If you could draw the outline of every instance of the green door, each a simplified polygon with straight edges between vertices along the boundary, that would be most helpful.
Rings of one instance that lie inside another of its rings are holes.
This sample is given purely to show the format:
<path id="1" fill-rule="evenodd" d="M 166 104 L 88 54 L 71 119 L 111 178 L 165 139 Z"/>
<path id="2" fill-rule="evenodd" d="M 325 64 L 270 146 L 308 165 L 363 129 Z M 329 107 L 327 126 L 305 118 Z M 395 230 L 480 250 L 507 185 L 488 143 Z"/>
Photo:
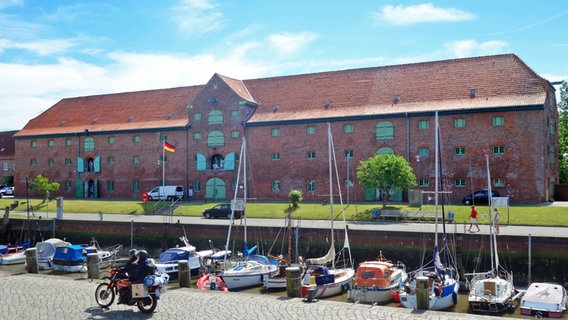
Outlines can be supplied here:
<path id="1" fill-rule="evenodd" d="M 208 180 L 206 184 L 206 199 L 209 200 L 216 201 L 221 200 L 225 200 L 226 198 L 226 188 L 225 183 L 222 179 L 218 178 L 213 178 L 209 180 Z"/>

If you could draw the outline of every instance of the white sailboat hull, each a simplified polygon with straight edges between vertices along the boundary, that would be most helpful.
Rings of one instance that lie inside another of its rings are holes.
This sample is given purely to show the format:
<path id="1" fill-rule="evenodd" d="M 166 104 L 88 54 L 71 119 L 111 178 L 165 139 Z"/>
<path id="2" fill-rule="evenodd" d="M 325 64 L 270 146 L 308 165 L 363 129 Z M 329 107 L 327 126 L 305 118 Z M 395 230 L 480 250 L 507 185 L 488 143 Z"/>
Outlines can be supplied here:
<path id="1" fill-rule="evenodd" d="M 459 287 L 459 283 L 454 279 L 445 279 L 443 286 L 443 292 L 441 295 L 436 291 L 437 286 L 432 286 L 429 290 L 428 296 L 429 300 L 428 310 L 443 310 L 452 307 L 457 303 Z M 400 303 L 407 308 L 418 309 L 417 293 L 415 292 L 402 289 L 399 293 L 400 297 Z M 415 284 L 412 288 L 416 288 Z"/>
<path id="2" fill-rule="evenodd" d="M 323 298 L 341 294 L 347 291 L 350 287 L 353 278 L 355 274 L 355 270 L 352 268 L 344 268 L 342 269 L 329 270 L 330 274 L 334 274 L 334 282 L 318 285 L 312 281 L 312 277 L 310 277 L 308 273 L 302 285 L 302 296 L 304 297 Z M 311 295 L 309 293 L 310 290 L 315 290 L 315 294 Z"/>
<path id="3" fill-rule="evenodd" d="M 501 313 L 507 311 L 515 293 L 512 276 L 510 274 L 507 279 L 498 277 L 491 277 L 487 274 L 476 274 L 470 282 L 470 291 L 468 301 L 473 311 L 479 313 Z"/>
<path id="4" fill-rule="evenodd" d="M 269 264 L 265 264 L 255 261 L 243 261 L 233 268 L 223 271 L 221 277 L 226 285 L 231 290 L 241 289 L 243 288 L 259 286 L 263 284 L 263 278 L 268 277 L 277 273 L 279 268 L 275 265 Z"/>

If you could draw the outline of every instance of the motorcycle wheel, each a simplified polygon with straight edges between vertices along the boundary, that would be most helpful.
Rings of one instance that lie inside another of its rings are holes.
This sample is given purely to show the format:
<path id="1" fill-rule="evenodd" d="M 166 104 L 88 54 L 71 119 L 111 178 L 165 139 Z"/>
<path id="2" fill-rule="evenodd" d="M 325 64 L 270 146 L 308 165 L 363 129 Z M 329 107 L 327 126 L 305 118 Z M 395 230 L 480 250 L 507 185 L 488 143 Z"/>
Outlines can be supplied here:
<path id="1" fill-rule="evenodd" d="M 140 311 L 147 314 L 151 313 L 156 309 L 157 305 L 157 299 L 155 295 L 151 294 L 148 297 L 141 299 L 137 301 L 137 306 Z"/>
<path id="2" fill-rule="evenodd" d="M 96 289 L 95 293 L 95 297 L 97 304 L 103 308 L 108 308 L 114 302 L 115 298 L 115 291 L 111 288 L 110 288 L 108 283 L 101 283 Z"/>

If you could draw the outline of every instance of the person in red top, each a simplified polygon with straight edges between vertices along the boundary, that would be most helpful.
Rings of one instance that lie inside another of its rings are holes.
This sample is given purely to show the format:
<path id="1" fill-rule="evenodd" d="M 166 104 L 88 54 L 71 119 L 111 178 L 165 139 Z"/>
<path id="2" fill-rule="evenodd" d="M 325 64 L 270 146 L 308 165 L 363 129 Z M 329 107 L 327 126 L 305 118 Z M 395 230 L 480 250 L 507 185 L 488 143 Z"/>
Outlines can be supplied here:
<path id="1" fill-rule="evenodd" d="M 475 225 L 479 233 L 480 229 L 477 223 L 477 212 L 474 205 L 472 205 L 471 208 L 471 212 L 469 217 L 470 219 L 470 223 L 468 231 L 472 232 L 471 231 L 472 226 Z"/>

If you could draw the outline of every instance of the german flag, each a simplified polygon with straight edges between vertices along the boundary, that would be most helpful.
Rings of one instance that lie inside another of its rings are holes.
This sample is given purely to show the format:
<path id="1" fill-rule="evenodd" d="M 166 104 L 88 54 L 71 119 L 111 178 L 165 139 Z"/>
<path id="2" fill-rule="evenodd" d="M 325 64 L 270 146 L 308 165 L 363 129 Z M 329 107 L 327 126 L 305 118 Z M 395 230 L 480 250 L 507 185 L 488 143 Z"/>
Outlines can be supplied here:
<path id="1" fill-rule="evenodd" d="M 165 141 L 164 142 L 164 148 L 165 150 L 173 153 L 174 151 L 175 153 L 175 149 L 174 146 L 170 144 Z"/>

